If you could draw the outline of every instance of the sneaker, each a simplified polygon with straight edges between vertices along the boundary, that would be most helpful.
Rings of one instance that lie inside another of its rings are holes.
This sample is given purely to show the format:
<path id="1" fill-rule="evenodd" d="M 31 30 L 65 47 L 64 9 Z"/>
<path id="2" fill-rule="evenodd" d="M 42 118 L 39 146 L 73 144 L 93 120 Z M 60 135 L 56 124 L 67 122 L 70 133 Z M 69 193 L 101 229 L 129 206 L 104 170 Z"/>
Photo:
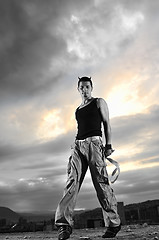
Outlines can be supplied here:
<path id="1" fill-rule="evenodd" d="M 72 232 L 72 230 L 71 226 L 67 225 L 63 225 L 59 227 L 58 230 L 58 240 L 65 240 L 69 238 Z"/>
<path id="2" fill-rule="evenodd" d="M 121 228 L 121 223 L 119 226 L 115 227 L 108 227 L 105 233 L 102 237 L 103 238 L 114 238 L 118 232 L 119 232 Z"/>

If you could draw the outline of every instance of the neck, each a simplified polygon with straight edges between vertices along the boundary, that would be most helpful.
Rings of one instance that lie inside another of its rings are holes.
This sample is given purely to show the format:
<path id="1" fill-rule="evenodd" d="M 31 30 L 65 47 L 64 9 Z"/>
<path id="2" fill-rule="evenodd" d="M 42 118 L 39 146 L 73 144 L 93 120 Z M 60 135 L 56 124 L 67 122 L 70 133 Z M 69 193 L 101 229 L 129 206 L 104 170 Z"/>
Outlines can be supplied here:
<path id="1" fill-rule="evenodd" d="M 82 104 L 85 104 L 89 102 L 92 98 L 92 96 L 88 96 L 90 97 L 83 97 L 82 100 Z"/>

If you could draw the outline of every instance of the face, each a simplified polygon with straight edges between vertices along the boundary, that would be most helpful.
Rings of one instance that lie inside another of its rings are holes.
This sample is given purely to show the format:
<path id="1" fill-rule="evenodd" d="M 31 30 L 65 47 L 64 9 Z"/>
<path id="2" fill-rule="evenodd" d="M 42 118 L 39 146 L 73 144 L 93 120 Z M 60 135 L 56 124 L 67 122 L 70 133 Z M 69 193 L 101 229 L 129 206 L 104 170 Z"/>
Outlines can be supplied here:
<path id="1" fill-rule="evenodd" d="M 83 82 L 81 81 L 79 84 L 78 91 L 79 91 L 82 98 L 87 98 L 91 97 L 91 93 L 93 88 L 92 87 L 90 82 L 89 81 Z"/>

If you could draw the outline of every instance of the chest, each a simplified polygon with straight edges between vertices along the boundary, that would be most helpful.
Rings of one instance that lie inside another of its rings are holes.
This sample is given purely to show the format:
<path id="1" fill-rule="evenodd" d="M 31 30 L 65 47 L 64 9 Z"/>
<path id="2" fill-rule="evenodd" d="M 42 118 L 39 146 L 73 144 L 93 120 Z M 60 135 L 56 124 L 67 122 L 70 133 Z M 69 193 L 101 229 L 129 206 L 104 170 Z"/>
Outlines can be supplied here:
<path id="1" fill-rule="evenodd" d="M 99 114 L 99 109 L 98 111 L 97 105 L 95 101 L 92 102 L 86 106 L 79 109 L 79 107 L 76 111 L 76 120 L 78 121 L 82 120 L 86 120 L 86 122 L 89 118 L 90 120 L 96 118 L 97 118 Z"/>

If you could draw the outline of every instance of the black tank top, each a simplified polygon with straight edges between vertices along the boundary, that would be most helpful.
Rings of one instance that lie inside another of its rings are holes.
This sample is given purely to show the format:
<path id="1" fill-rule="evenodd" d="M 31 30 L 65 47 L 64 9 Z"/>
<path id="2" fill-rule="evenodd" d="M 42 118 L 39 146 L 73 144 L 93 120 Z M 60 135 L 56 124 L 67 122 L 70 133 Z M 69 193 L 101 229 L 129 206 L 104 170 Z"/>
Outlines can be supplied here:
<path id="1" fill-rule="evenodd" d="M 95 98 L 87 105 L 86 106 L 79 109 L 79 106 L 76 110 L 75 114 L 78 126 L 78 130 L 77 134 L 76 139 L 81 140 L 82 140 L 88 137 L 97 136 L 102 136 L 101 125 L 102 120 L 99 108 L 97 106 L 97 98 Z"/>

